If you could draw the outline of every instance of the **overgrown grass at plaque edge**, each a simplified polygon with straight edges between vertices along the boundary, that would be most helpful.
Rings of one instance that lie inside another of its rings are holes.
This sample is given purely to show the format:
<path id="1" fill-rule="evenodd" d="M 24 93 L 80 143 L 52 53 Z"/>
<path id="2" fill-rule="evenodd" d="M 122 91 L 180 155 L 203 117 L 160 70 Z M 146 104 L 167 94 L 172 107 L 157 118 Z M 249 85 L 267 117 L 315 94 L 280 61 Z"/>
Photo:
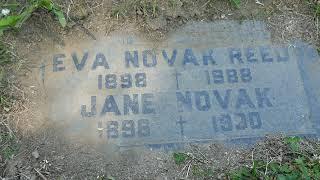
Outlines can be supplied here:
<path id="1" fill-rule="evenodd" d="M 27 19 L 31 16 L 33 12 L 39 9 L 45 9 L 53 13 L 58 19 L 62 27 L 65 27 L 67 22 L 62 11 L 60 7 L 55 4 L 50 0 L 30 0 L 23 4 L 18 3 L 15 1 L 9 1 L 12 3 L 1 3 L 0 6 L 0 113 L 5 113 L 9 112 L 11 107 L 15 100 L 14 93 L 12 93 L 12 82 L 10 82 L 8 77 L 12 69 L 20 64 L 17 60 L 18 58 L 14 55 L 15 53 L 9 48 L 10 46 L 2 41 L 2 37 L 4 33 L 4 31 L 12 29 L 19 29 Z M 10 129 L 5 122 L 0 122 L 0 162 L 5 161 L 11 158 L 18 152 L 19 146 L 16 138 L 12 132 L 8 131 Z M 0 164 L 0 172 L 4 166 L 1 165 Z"/>
<path id="2" fill-rule="evenodd" d="M 19 66 L 19 64 L 16 60 L 17 58 L 13 55 L 15 54 L 8 44 L 7 44 L 2 41 L 2 37 L 5 30 L 16 29 L 20 28 L 23 24 L 32 14 L 36 10 L 41 8 L 46 9 L 54 13 L 63 27 L 67 26 L 66 25 L 66 20 L 63 13 L 59 7 L 50 0 L 30 0 L 22 4 L 18 3 L 15 1 L 5 2 L 0 4 L 0 109 L 0 113 L 8 111 L 13 100 L 13 94 L 10 90 L 10 83 L 8 80 L 8 73 L 12 71 L 12 66 Z"/>
<path id="3" fill-rule="evenodd" d="M 288 148 L 288 152 L 283 152 L 289 160 L 285 162 L 281 163 L 274 161 L 270 160 L 269 162 L 253 159 L 252 166 L 244 165 L 235 170 L 231 170 L 228 172 L 226 172 L 226 179 L 239 180 L 251 179 L 256 180 L 260 179 L 273 180 L 280 180 L 303 179 L 307 180 L 316 179 L 320 179 L 320 157 L 319 155 L 320 151 L 319 142 L 311 148 L 316 149 L 317 154 L 311 154 L 306 150 L 300 147 L 303 139 L 296 137 L 287 137 L 283 139 L 283 144 Z M 199 178 L 212 178 L 218 176 L 210 164 L 205 166 L 199 166 L 196 164 L 192 164 L 192 159 L 196 159 L 193 154 L 187 153 L 177 152 L 173 154 L 173 158 L 176 164 L 181 167 L 186 166 L 187 163 L 190 163 L 192 168 L 191 172 L 194 177 Z"/>
<path id="4" fill-rule="evenodd" d="M 6 14 L 1 13 L 0 18 L 0 36 L 3 35 L 4 31 L 13 28 L 13 29 L 20 28 L 25 21 L 31 16 L 33 12 L 40 8 L 42 8 L 54 13 L 54 14 L 58 19 L 62 27 L 65 27 L 67 22 L 64 16 L 63 12 L 60 7 L 55 4 L 50 0 L 30 0 L 32 1 L 27 1 L 27 3 L 22 5 L 23 4 L 15 3 L 6 3 L 2 5 L 0 5 L 2 12 L 6 12 Z"/>
<path id="5" fill-rule="evenodd" d="M 136 13 L 145 17 L 157 17 L 161 12 L 162 11 L 159 5 L 161 4 L 161 0 L 121 0 L 123 1 L 118 1 L 118 3 L 114 6 L 113 6 L 111 15 L 114 17 L 126 17 L 132 15 L 132 13 Z M 189 1 L 177 0 L 166 0 L 168 1 L 170 5 L 168 6 L 175 8 L 176 8 L 179 3 L 185 3 Z M 225 1 L 229 1 L 232 6 L 236 8 L 241 8 L 241 0 L 227 0 Z"/>
<path id="6" fill-rule="evenodd" d="M 288 137 L 284 139 L 285 143 L 289 146 L 290 152 L 286 152 L 291 155 L 291 159 L 289 162 L 282 164 L 275 162 L 270 161 L 270 162 L 259 161 L 253 160 L 253 164 L 252 167 L 243 167 L 237 170 L 230 173 L 231 179 L 273 179 L 283 180 L 292 179 L 320 179 L 320 163 L 318 155 L 311 157 L 307 152 L 300 148 L 301 138 L 297 137 Z"/>
<path id="7" fill-rule="evenodd" d="M 17 98 L 13 92 L 12 82 L 9 81 L 8 75 L 11 69 L 15 68 L 21 64 L 13 55 L 13 54 L 7 45 L 6 45 L 0 41 L 0 113 L 2 114 L 9 113 L 12 106 L 15 102 Z M 17 153 L 19 149 L 19 144 L 16 137 L 14 135 L 10 130 L 10 129 L 6 123 L 3 119 L 0 123 L 0 171 L 3 170 L 4 164 L 1 164 L 1 162 L 6 162 L 6 160 L 13 158 Z"/>

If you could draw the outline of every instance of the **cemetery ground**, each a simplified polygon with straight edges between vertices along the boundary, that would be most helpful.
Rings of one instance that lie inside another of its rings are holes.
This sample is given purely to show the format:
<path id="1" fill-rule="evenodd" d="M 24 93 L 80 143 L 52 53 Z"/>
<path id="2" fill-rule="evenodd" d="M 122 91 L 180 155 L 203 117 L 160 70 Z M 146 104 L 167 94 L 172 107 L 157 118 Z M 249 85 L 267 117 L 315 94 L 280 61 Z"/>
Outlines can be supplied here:
<path id="1" fill-rule="evenodd" d="M 208 22 L 220 20 L 235 20 L 240 22 L 246 20 L 263 20 L 271 31 L 273 43 L 287 44 L 298 39 L 320 48 L 320 2 L 316 0 L 244 0 L 240 1 L 216 0 L 164 0 L 129 0 L 125 1 L 97 0 L 88 1 L 84 0 L 54 0 L 54 6 L 33 9 L 18 29 L 13 28 L 7 29 L 1 37 L 0 52 L 0 131 L 0 177 L 7 179 L 127 179 L 259 179 L 320 179 L 320 144 L 318 140 L 309 138 L 285 137 L 281 135 L 271 135 L 251 146 L 225 146 L 217 142 L 209 145 L 188 145 L 184 150 L 176 152 L 151 151 L 147 150 L 126 150 L 114 156 L 104 154 L 99 147 L 68 142 L 62 135 L 62 130 L 57 127 L 38 111 L 44 102 L 39 102 L 40 97 L 46 97 L 39 88 L 26 79 L 30 74 L 36 60 L 56 45 L 75 44 L 81 41 L 93 41 L 101 37 L 108 36 L 113 32 L 124 29 L 140 33 L 151 42 L 160 42 L 166 39 L 168 33 L 192 21 L 203 21 Z M 23 12 L 30 4 L 23 0 L 14 1 L 0 0 L 0 9 L 8 8 L 12 11 Z M 62 11 L 67 22 L 65 25 L 61 17 L 60 10 Z M 66 27 L 60 27 L 59 20 L 61 24 Z"/>

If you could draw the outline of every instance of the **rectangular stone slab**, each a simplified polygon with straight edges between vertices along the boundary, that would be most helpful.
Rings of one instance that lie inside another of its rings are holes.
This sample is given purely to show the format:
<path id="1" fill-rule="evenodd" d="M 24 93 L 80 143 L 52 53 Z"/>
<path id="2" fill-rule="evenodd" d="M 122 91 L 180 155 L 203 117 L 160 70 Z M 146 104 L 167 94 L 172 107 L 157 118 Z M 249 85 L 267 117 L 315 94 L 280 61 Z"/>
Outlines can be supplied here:
<path id="1" fill-rule="evenodd" d="M 75 46 L 70 45 L 46 56 L 39 70 L 39 80 L 45 88 L 48 103 L 47 112 L 49 119 L 63 125 L 67 136 L 128 148 L 138 146 L 147 146 L 153 148 L 173 148 L 191 142 L 206 142 L 214 140 L 222 141 L 259 138 L 269 134 L 283 133 L 289 135 L 319 135 L 319 121 L 320 73 L 319 58 L 316 50 L 304 43 L 297 43 L 281 45 L 273 44 L 264 24 L 258 21 L 245 21 L 241 23 L 230 21 L 222 21 L 214 23 L 192 23 L 183 28 L 172 33 L 162 42 L 151 42 L 136 34 L 120 33 L 98 41 Z"/>

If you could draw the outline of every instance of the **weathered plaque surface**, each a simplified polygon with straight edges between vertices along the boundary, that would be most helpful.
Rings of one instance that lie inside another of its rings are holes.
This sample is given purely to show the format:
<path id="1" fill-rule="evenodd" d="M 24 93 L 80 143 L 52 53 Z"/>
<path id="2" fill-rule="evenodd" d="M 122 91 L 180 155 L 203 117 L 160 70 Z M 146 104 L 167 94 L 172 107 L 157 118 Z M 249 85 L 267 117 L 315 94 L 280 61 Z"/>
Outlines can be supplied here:
<path id="1" fill-rule="evenodd" d="M 320 107 L 319 101 L 320 93 L 320 70 L 319 57 L 314 49 L 303 43 L 276 45 L 271 42 L 271 36 L 262 22 L 254 21 L 234 22 L 229 20 L 213 23 L 192 23 L 169 35 L 168 39 L 162 42 L 151 42 L 138 35 L 122 33 L 88 44 L 68 46 L 47 55 L 39 69 L 39 79 L 47 94 L 48 108 L 47 114 L 50 120 L 64 125 L 66 135 L 114 145 L 121 147 L 148 146 L 154 148 L 173 148 L 187 142 L 203 142 L 215 140 L 251 139 L 274 133 L 283 133 L 291 135 L 317 135 L 319 131 Z"/>

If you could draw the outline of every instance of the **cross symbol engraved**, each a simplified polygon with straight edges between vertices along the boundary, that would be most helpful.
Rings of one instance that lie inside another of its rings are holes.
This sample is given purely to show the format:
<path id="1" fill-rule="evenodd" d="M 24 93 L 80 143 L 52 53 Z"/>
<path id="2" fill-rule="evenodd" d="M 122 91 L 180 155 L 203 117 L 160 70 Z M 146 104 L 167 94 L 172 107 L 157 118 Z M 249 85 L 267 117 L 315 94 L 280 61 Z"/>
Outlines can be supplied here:
<path id="1" fill-rule="evenodd" d="M 179 90 L 180 89 L 179 84 L 179 76 L 182 74 L 180 73 L 176 70 L 175 71 L 175 75 L 176 85 L 176 89 Z"/>
<path id="2" fill-rule="evenodd" d="M 184 136 L 184 129 L 183 124 L 187 123 L 187 121 L 184 121 L 182 118 L 182 116 L 180 116 L 178 121 L 175 123 L 180 125 L 180 132 L 181 136 Z"/>

